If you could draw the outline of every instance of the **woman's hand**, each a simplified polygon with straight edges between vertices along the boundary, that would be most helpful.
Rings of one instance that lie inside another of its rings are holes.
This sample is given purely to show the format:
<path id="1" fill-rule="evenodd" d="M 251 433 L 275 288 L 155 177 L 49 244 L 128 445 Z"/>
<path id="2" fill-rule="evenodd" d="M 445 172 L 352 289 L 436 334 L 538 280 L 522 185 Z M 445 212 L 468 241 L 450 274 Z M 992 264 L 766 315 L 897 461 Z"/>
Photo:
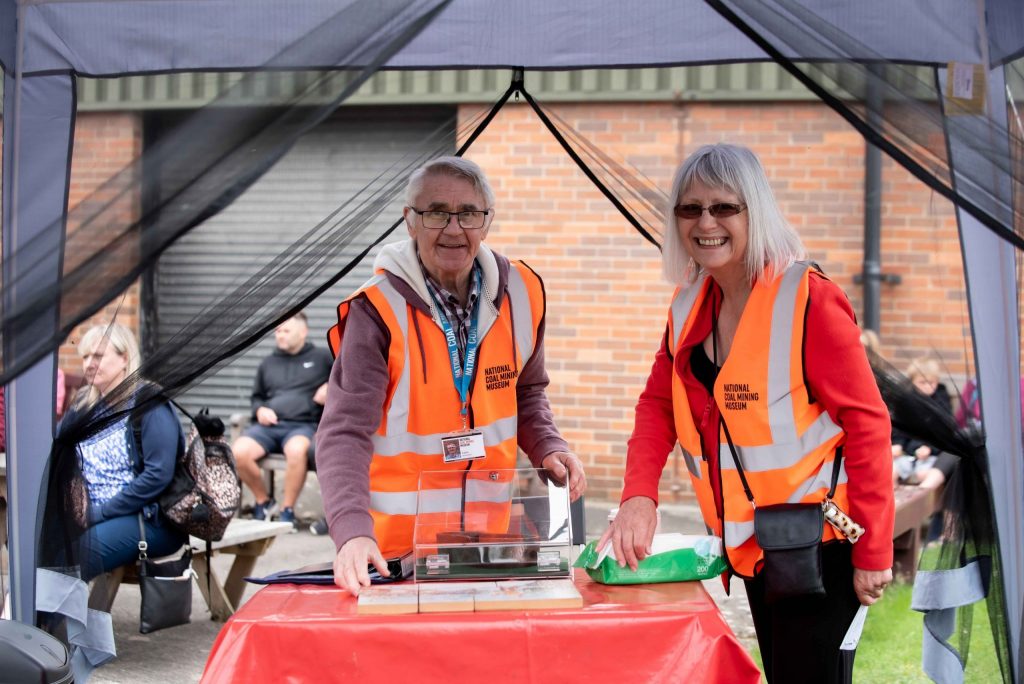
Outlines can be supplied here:
<path id="1" fill-rule="evenodd" d="M 633 572 L 637 570 L 639 561 L 650 555 L 652 542 L 657 523 L 656 504 L 652 499 L 642 496 L 635 496 L 622 503 L 614 520 L 598 542 L 596 549 L 599 553 L 610 542 L 614 555 L 621 567 L 628 565 Z"/>
<path id="2" fill-rule="evenodd" d="M 892 570 L 888 569 L 881 571 L 871 571 L 854 568 L 853 583 L 855 592 L 862 605 L 870 606 L 882 597 L 884 590 L 893 580 Z"/>
<path id="3" fill-rule="evenodd" d="M 371 583 L 368 568 L 368 563 L 372 562 L 383 578 L 390 576 L 385 559 L 382 556 L 375 540 L 369 537 L 354 537 L 346 542 L 337 553 L 333 566 L 335 584 L 357 597 L 362 587 L 369 587 Z"/>
<path id="4" fill-rule="evenodd" d="M 565 486 L 568 479 L 570 501 L 576 501 L 586 491 L 586 480 L 582 463 L 576 455 L 568 452 L 552 452 L 542 459 L 541 466 L 548 471 L 552 480 L 559 486 Z"/>

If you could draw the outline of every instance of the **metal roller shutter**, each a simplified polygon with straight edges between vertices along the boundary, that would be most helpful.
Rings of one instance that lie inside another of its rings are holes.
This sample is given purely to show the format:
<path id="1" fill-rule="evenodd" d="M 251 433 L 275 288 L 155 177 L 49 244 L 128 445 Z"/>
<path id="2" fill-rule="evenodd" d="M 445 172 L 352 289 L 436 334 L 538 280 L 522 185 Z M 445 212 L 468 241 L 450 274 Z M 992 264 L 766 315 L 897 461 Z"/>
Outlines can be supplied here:
<path id="1" fill-rule="evenodd" d="M 389 164 L 398 161 L 411 149 L 416 149 L 427 136 L 448 125 L 454 150 L 454 114 L 450 108 L 389 108 L 359 108 L 337 115 L 304 136 L 274 167 L 225 210 L 177 242 L 161 258 L 153 278 L 150 300 L 156 308 L 156 326 L 149 329 L 162 344 L 220 293 L 226 292 L 331 212 Z M 189 410 L 205 406 L 226 420 L 233 412 L 249 413 L 249 399 L 258 363 L 274 349 L 273 335 L 268 336 L 183 395 L 180 400 Z M 371 276 L 374 251 L 342 280 L 305 310 L 309 320 L 309 341 L 325 348 L 327 329 L 336 322 L 336 304 Z M 402 198 L 382 214 L 389 223 L 401 216 Z M 353 255 L 366 247 L 371 240 L 369 236 L 351 249 Z M 406 231 L 400 226 L 390 240 L 404 239 Z M 338 257 L 339 267 L 348 261 L 344 254 Z"/>

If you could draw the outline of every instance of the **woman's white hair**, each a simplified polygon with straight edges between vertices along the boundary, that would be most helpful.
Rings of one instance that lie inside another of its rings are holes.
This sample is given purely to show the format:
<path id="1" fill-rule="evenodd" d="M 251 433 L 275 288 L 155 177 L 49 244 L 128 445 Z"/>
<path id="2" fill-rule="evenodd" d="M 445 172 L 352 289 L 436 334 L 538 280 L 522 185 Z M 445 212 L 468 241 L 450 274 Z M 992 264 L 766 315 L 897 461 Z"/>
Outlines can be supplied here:
<path id="1" fill-rule="evenodd" d="M 85 332 L 77 345 L 78 352 L 83 358 L 96 351 L 98 347 L 103 346 L 105 352 L 114 351 L 126 359 L 125 376 L 129 379 L 139 369 L 141 361 L 139 346 L 135 336 L 130 329 L 118 322 L 94 326 Z M 100 390 L 90 383 L 82 386 L 75 398 L 74 407 L 80 410 L 88 410 L 100 399 Z"/>
<path id="2" fill-rule="evenodd" d="M 430 161 L 420 167 L 410 175 L 406 188 L 406 206 L 413 206 L 414 201 L 421 191 L 426 177 L 439 175 L 463 178 L 471 183 L 484 199 L 487 209 L 493 208 L 495 201 L 495 193 L 482 168 L 471 160 L 454 156 L 444 156 Z"/>
<path id="3" fill-rule="evenodd" d="M 712 188 L 726 190 L 736 195 L 746 207 L 748 226 L 748 238 L 745 257 L 747 274 L 750 282 L 781 274 L 797 260 L 804 258 L 806 253 L 798 234 L 783 216 L 759 159 L 750 149 L 738 145 L 720 143 L 701 147 L 684 161 L 675 174 L 666 214 L 666 226 L 662 257 L 663 276 L 670 282 L 684 286 L 693 283 L 700 274 L 700 267 L 690 256 L 680 238 L 674 207 L 696 181 Z"/>

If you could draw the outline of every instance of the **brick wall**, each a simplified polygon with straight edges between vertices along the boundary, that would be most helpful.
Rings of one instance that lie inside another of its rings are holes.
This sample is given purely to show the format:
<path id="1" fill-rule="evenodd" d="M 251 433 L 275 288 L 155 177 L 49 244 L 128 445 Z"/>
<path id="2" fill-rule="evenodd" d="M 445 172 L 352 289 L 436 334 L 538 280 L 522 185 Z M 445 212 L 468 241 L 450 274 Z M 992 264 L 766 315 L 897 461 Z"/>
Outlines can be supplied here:
<path id="1" fill-rule="evenodd" d="M 635 232 L 575 166 L 525 105 L 509 105 L 468 152 L 487 170 L 497 192 L 497 217 L 487 243 L 513 257 L 524 259 L 544 277 L 548 294 L 547 365 L 551 379 L 550 396 L 560 428 L 587 465 L 591 496 L 616 499 L 621 489 L 626 442 L 632 429 L 634 406 L 662 335 L 671 288 L 661 281 L 659 252 Z M 849 294 L 858 313 L 862 311 L 861 289 L 852 282 L 862 262 L 864 141 L 842 120 L 821 104 L 659 104 L 555 105 L 557 114 L 612 157 L 632 164 L 666 193 L 677 164 L 701 144 L 728 140 L 749 145 L 761 156 L 785 212 L 805 240 L 811 255 Z M 884 353 L 900 368 L 916 355 L 935 350 L 959 383 L 966 371 L 967 323 L 959 245 L 952 206 L 887 159 L 883 169 L 883 271 L 902 274 L 902 285 L 883 285 L 881 333 Z M 673 454 L 661 482 L 665 501 L 689 496 L 686 470 Z M 476 108 L 464 106 L 460 118 L 468 119 Z"/>
<path id="2" fill-rule="evenodd" d="M 544 277 L 548 293 L 547 364 L 551 379 L 550 396 L 561 429 L 588 466 L 591 497 L 616 499 L 621 488 L 626 442 L 632 428 L 633 408 L 662 335 L 670 287 L 661 281 L 659 252 L 630 227 L 575 166 L 525 105 L 508 105 L 476 143 L 469 154 L 487 169 L 498 195 L 498 214 L 488 243 L 515 258 L 523 258 Z M 814 259 L 848 292 L 859 314 L 862 310 L 861 288 L 852 282 L 862 257 L 864 141 L 842 120 L 821 104 L 638 103 L 554 106 L 554 111 L 589 140 L 617 160 L 629 162 L 665 192 L 677 163 L 702 143 L 728 140 L 748 144 L 762 157 L 785 212 L 802 235 Z M 899 368 L 921 353 L 937 352 L 958 384 L 968 372 L 969 336 L 959 245 L 951 206 L 885 157 L 883 164 L 883 271 L 901 274 L 902 285 L 882 285 L 882 350 Z M 88 113 L 77 119 L 70 202 L 73 207 L 139 153 L 141 136 L 139 119 L 133 114 Z M 138 329 L 138 285 L 94 318 L 109 321 L 119 305 L 118 320 Z M 688 496 L 687 476 L 676 456 L 671 456 L 662 482 L 665 501 Z M 72 345 L 83 330 L 80 326 L 61 349 L 60 362 L 65 370 L 78 371 L 81 365 Z M 117 206 L 128 215 L 137 210 L 137 197 L 128 197 Z M 459 110 L 464 121 L 478 109 L 467 104 Z"/>
<path id="3" fill-rule="evenodd" d="M 68 229 L 69 234 L 75 230 L 83 217 L 87 217 L 105 203 L 113 203 L 102 216 L 113 218 L 99 223 L 100 227 L 115 231 L 137 217 L 139 200 L 137 188 L 131 188 L 134 178 L 130 175 L 118 176 L 115 181 L 110 180 L 141 153 L 141 120 L 135 113 L 79 113 L 76 122 L 68 206 L 75 209 L 69 214 Z M 139 287 L 136 283 L 89 320 L 74 329 L 59 350 L 59 364 L 66 372 L 81 373 L 81 362 L 75 346 L 82 333 L 93 325 L 115 320 L 138 332 L 139 316 Z M 82 256 L 82 251 L 71 248 L 71 242 L 65 254 L 65 270 L 71 270 Z M 99 239 L 105 242 L 114 234 L 99 232 Z"/>

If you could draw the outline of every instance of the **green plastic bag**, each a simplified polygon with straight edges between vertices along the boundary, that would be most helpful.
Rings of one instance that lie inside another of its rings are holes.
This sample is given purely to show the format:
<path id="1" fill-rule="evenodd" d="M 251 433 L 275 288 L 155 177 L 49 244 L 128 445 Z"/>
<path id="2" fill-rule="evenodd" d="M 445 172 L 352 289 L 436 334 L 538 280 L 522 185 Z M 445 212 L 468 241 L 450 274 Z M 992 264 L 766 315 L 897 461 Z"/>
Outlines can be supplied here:
<path id="1" fill-rule="evenodd" d="M 574 563 L 575 567 L 583 568 L 594 581 L 604 584 L 622 585 L 701 580 L 716 577 L 726 570 L 726 562 L 722 555 L 721 538 L 714 536 L 686 535 L 676 533 L 656 534 L 652 543 L 652 554 L 641 561 L 635 573 L 627 566 L 621 568 L 611 552 L 597 564 L 598 554 L 595 541 L 588 543 Z"/>

